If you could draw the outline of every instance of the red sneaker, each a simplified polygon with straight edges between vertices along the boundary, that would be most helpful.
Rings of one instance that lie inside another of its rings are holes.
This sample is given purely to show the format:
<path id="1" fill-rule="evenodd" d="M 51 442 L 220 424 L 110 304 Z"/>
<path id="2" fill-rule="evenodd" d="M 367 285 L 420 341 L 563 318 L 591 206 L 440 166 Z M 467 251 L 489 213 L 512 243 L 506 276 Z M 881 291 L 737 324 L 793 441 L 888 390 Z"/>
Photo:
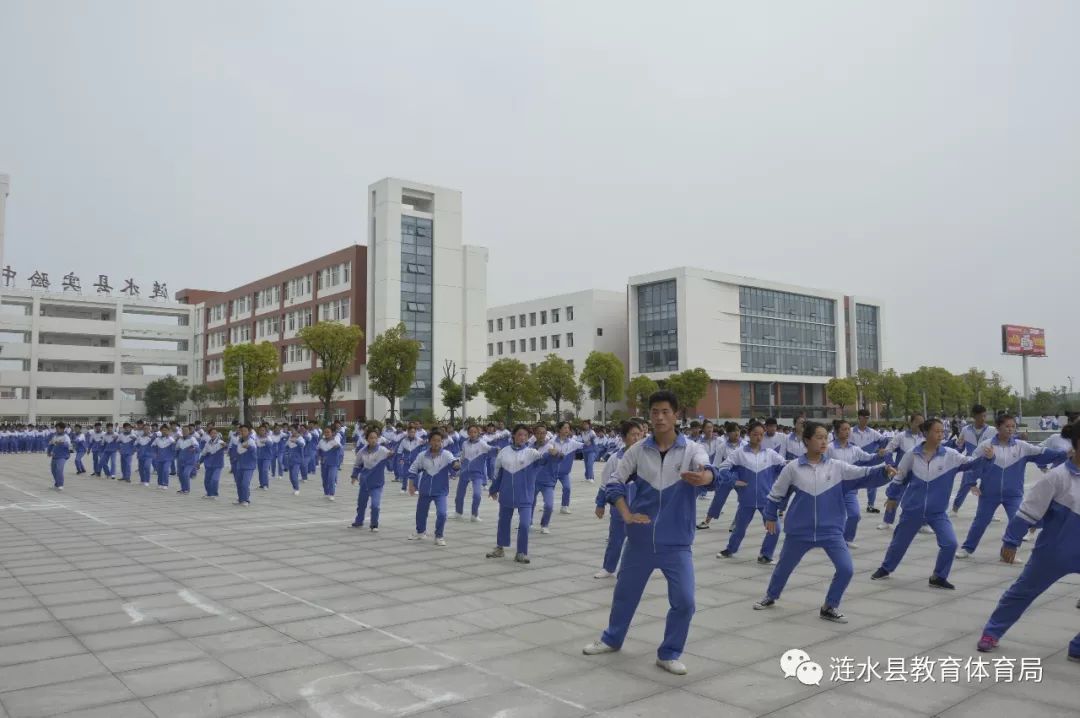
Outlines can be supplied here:
<path id="1" fill-rule="evenodd" d="M 977 650 L 981 652 L 990 652 L 998 646 L 998 640 L 992 636 L 987 634 L 982 636 L 977 645 Z"/>

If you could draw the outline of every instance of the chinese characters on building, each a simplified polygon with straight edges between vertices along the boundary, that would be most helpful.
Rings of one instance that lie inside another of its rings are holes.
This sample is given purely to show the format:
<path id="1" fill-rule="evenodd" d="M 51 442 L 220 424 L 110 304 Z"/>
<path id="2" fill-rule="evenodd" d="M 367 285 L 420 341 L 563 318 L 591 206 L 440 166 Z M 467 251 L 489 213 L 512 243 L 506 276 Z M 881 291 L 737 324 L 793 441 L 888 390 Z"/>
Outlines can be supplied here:
<path id="1" fill-rule="evenodd" d="M 31 289 L 49 290 L 52 284 L 48 273 L 36 270 L 26 278 Z M 70 272 L 63 276 L 62 285 L 63 292 L 69 292 L 82 293 L 82 289 L 80 277 Z M 0 279 L 4 288 L 16 288 L 17 271 L 8 265 L 0 269 Z M 114 288 L 111 284 L 107 275 L 98 275 L 97 281 L 91 285 L 98 294 L 111 295 Z M 167 285 L 165 282 L 153 281 L 150 299 L 169 300 Z M 132 298 L 140 297 L 140 288 L 133 278 L 127 278 L 124 282 L 120 293 Z"/>

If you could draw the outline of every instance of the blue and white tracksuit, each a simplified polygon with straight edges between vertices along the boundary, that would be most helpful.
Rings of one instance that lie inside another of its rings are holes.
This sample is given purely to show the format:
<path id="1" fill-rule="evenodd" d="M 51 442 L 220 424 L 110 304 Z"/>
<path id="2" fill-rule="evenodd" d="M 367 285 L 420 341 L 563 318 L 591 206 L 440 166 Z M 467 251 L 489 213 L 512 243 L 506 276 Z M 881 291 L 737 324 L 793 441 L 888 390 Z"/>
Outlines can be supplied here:
<path id="1" fill-rule="evenodd" d="M 719 517 L 730 493 L 734 487 L 732 482 L 714 482 L 712 488 L 714 495 L 707 512 L 707 517 L 712 520 Z M 738 450 L 744 445 L 741 441 L 736 444 L 730 443 L 724 436 L 717 446 L 717 449 L 711 460 L 712 465 L 718 465 L 724 462 L 730 454 Z"/>
<path id="2" fill-rule="evenodd" d="M 363 526 L 369 501 L 371 505 L 371 528 L 378 528 L 382 495 L 385 484 L 386 467 L 393 460 L 393 451 L 384 445 L 377 446 L 374 450 L 362 444 L 361 449 L 356 452 L 353 477 L 359 479 L 359 487 L 356 516 L 353 523 L 354 526 Z"/>
<path id="3" fill-rule="evenodd" d="M 609 523 L 608 538 L 603 560 L 603 569 L 609 573 L 615 573 L 624 546 L 626 534 L 626 526 L 620 512 L 612 505 L 608 507 Z M 596 499 L 597 508 L 607 505 L 607 491 L 606 486 L 610 481 L 618 464 L 625 452 L 625 447 L 615 452 L 605 464 L 602 477 L 604 483 L 599 487 Z M 637 485 L 634 476 L 626 482 L 626 493 L 624 498 L 628 505 L 632 505 Z"/>
<path id="4" fill-rule="evenodd" d="M 1080 572 L 1080 468 L 1071 460 L 1058 466 L 1040 478 L 1028 493 L 1020 507 L 1007 526 L 1003 540 L 1005 545 L 1017 548 L 1030 527 L 1041 521 L 1043 526 L 1027 563 L 1018 578 L 1002 596 L 984 629 L 984 634 L 1000 639 L 1021 616 L 1031 603 L 1058 580 L 1069 574 Z M 1069 642 L 1068 653 L 1069 657 L 1080 657 L 1080 633 Z"/>
<path id="5" fill-rule="evenodd" d="M 1028 462 L 1043 466 L 1062 461 L 1068 457 L 1065 453 L 1044 448 L 1013 438 L 1006 444 L 1001 444 L 996 436 L 976 448 L 976 454 L 981 453 L 986 445 L 994 450 L 994 459 L 984 461 L 977 470 L 965 472 L 964 481 L 969 487 L 978 483 L 980 492 L 976 514 L 962 548 L 969 553 L 973 553 L 998 507 L 1003 506 L 1009 520 L 1013 519 L 1023 499 L 1025 471 Z"/>
<path id="6" fill-rule="evenodd" d="M 661 570 L 668 582 L 669 609 L 666 620 L 664 638 L 658 650 L 658 659 L 677 660 L 684 649 L 695 608 L 692 548 L 695 532 L 697 496 L 706 488 L 694 486 L 681 478 L 681 472 L 704 469 L 711 471 L 714 482 L 719 474 L 709 463 L 706 449 L 680 434 L 665 454 L 661 455 L 652 436 L 626 449 L 607 485 L 607 498 L 610 504 L 627 497 L 627 482 L 632 478 L 638 487 L 629 507 L 632 513 L 648 515 L 649 524 L 630 523 L 626 527 L 627 538 L 615 587 L 608 626 L 600 638 L 603 643 L 614 648 L 621 648 L 649 578 L 655 569 Z"/>
<path id="7" fill-rule="evenodd" d="M 548 527 L 553 512 L 554 502 L 554 488 L 557 482 L 557 472 L 558 467 L 556 459 L 551 453 L 552 441 L 549 435 L 543 444 L 539 444 L 534 439 L 530 440 L 530 446 L 539 452 L 543 459 L 537 468 L 535 476 L 535 495 L 543 497 L 543 509 L 541 515 L 541 527 Z M 538 500 L 534 498 L 534 507 L 538 504 Z M 535 518 L 535 508 L 532 517 Z"/>
<path id="8" fill-rule="evenodd" d="M 258 446 L 254 437 L 250 435 L 243 441 L 238 434 L 236 448 L 237 457 L 234 477 L 237 489 L 239 503 L 250 503 L 250 486 L 252 478 L 258 466 Z"/>
<path id="9" fill-rule="evenodd" d="M 433 455 L 429 448 L 414 459 L 408 470 L 408 482 L 416 487 L 418 497 L 416 513 L 416 535 L 426 534 L 428 516 L 431 504 L 435 504 L 436 511 L 435 538 L 443 538 L 447 516 L 447 499 L 449 492 L 450 475 L 456 471 L 456 459 L 450 451 L 443 449 L 438 453 Z"/>
<path id="10" fill-rule="evenodd" d="M 734 554 L 738 551 L 747 529 L 756 512 L 760 512 L 763 517 L 769 494 L 776 479 L 786 462 L 782 456 L 773 450 L 761 447 L 755 452 L 748 444 L 736 450 L 729 452 L 726 459 L 716 467 L 719 474 L 718 483 L 733 484 L 740 481 L 746 486 L 736 487 L 738 507 L 735 518 L 735 524 L 727 545 L 726 550 Z M 772 559 L 780 535 L 765 533 L 760 555 Z"/>
<path id="11" fill-rule="evenodd" d="M 800 458 L 806 454 L 806 447 L 801 435 L 794 430 L 785 436 L 783 455 L 790 461 Z"/>
<path id="12" fill-rule="evenodd" d="M 306 477 L 306 440 L 298 433 L 296 437 L 290 436 L 283 438 L 279 443 L 279 447 L 282 453 L 281 459 L 283 472 L 287 473 L 293 490 L 298 491 L 300 487 L 300 482 Z"/>
<path id="13" fill-rule="evenodd" d="M 956 449 L 966 455 L 970 455 L 982 443 L 992 438 L 995 432 L 994 428 L 985 423 L 982 428 L 976 428 L 972 423 L 961 428 L 956 443 Z M 962 479 L 952 504 L 953 511 L 958 512 L 970 490 L 971 484 L 966 484 Z"/>
<path id="14" fill-rule="evenodd" d="M 512 445 L 500 449 L 496 456 L 495 471 L 488 494 L 499 499 L 499 515 L 497 529 L 497 547 L 508 548 L 511 542 L 510 531 L 514 510 L 518 512 L 518 526 L 516 552 L 524 555 L 528 554 L 529 528 L 532 522 L 538 472 L 545 470 L 551 458 L 528 446 L 519 447 Z"/>
<path id="15" fill-rule="evenodd" d="M 869 426 L 865 430 L 861 429 L 856 425 L 852 427 L 849 442 L 863 451 L 867 453 L 874 453 L 888 442 L 881 433 Z M 867 488 L 867 507 L 874 507 L 876 501 L 877 491 L 876 487 Z"/>
<path id="16" fill-rule="evenodd" d="M 556 457 L 556 461 L 553 465 L 553 471 L 557 480 L 561 485 L 561 506 L 565 508 L 570 506 L 571 491 L 570 476 L 577 450 L 585 450 L 585 444 L 571 437 L 564 441 L 557 437 L 551 443 L 558 451 L 560 456 Z M 590 474 L 587 480 L 593 480 Z"/>
<path id="17" fill-rule="evenodd" d="M 198 466 L 200 450 L 197 438 L 192 435 L 181 439 L 176 444 L 176 453 L 179 479 L 182 493 L 190 493 L 191 478 Z"/>
<path id="18" fill-rule="evenodd" d="M 829 444 L 825 454 L 828 458 L 859 466 L 869 466 L 884 463 L 884 458 L 872 455 L 850 442 L 843 446 L 834 440 Z M 845 541 L 851 544 L 855 539 L 858 525 L 861 519 L 861 513 L 856 490 L 845 491 L 845 504 L 847 511 L 847 519 L 845 524 L 844 535 Z M 868 502 L 871 491 L 876 498 L 876 487 L 871 487 L 867 489 Z"/>
<path id="19" fill-rule="evenodd" d="M 122 431 L 117 438 L 117 445 L 119 453 L 120 472 L 121 480 L 130 483 L 132 478 L 132 459 L 136 451 L 136 445 L 137 435 L 131 431 Z"/>
<path id="20" fill-rule="evenodd" d="M 268 488 L 270 485 L 270 473 L 271 465 L 274 461 L 275 445 L 269 436 L 257 436 L 255 440 L 257 448 L 258 478 L 260 488 Z"/>
<path id="21" fill-rule="evenodd" d="M 921 433 L 912 434 L 909 430 L 905 430 L 893 436 L 884 447 L 886 463 L 894 467 L 898 466 L 904 455 L 911 451 L 925 440 Z M 882 522 L 890 525 L 894 523 L 897 511 L 887 509 L 882 516 Z"/>
<path id="22" fill-rule="evenodd" d="M 152 443 L 155 438 L 149 430 L 147 430 L 136 439 L 136 456 L 137 466 L 140 482 L 144 485 L 150 485 L 153 472 L 153 447 Z"/>
<path id="23" fill-rule="evenodd" d="M 49 442 L 45 450 L 50 457 L 50 468 L 55 487 L 60 488 L 64 487 L 64 467 L 71 454 L 73 446 L 70 437 L 64 432 L 55 432 Z"/>
<path id="24" fill-rule="evenodd" d="M 580 439 L 582 447 L 585 477 L 587 481 L 594 481 L 594 463 L 597 457 L 602 451 L 602 447 L 598 445 L 598 438 L 595 432 L 591 428 L 581 434 Z M 564 495 L 568 495 L 569 490 L 566 484 L 564 484 Z M 563 503 L 564 507 L 569 503 Z"/>
<path id="25" fill-rule="evenodd" d="M 152 443 L 153 458 L 152 460 L 155 471 L 157 474 L 159 486 L 168 487 L 170 473 L 175 457 L 175 440 L 170 436 L 164 435 L 155 439 Z"/>
<path id="26" fill-rule="evenodd" d="M 317 446 L 324 496 L 335 496 L 339 470 L 343 462 L 344 448 L 339 435 L 334 435 L 329 440 L 325 439 L 319 441 Z"/>
<path id="27" fill-rule="evenodd" d="M 401 484 L 401 489 L 404 493 L 408 488 L 408 472 L 409 468 L 420 454 L 427 449 L 427 442 L 418 435 L 411 438 L 405 436 L 398 444 L 395 456 L 395 477 Z"/>
<path id="28" fill-rule="evenodd" d="M 770 435 L 767 433 L 763 436 L 761 445 L 764 448 L 773 450 L 786 459 L 786 435 L 779 432 Z"/>
<path id="29" fill-rule="evenodd" d="M 81 432 L 73 438 L 73 442 L 75 453 L 74 463 L 77 474 L 87 473 L 83 462 L 83 458 L 88 450 L 88 444 L 85 434 Z"/>
<path id="30" fill-rule="evenodd" d="M 479 510 L 485 487 L 488 481 L 488 457 L 498 452 L 481 438 L 474 441 L 466 439 L 461 445 L 459 456 L 461 463 L 461 472 L 458 482 L 455 499 L 455 509 L 457 514 L 463 515 L 465 497 L 468 486 L 472 485 L 472 492 L 471 515 L 475 517 L 479 515 Z"/>
<path id="31" fill-rule="evenodd" d="M 198 462 L 204 469 L 204 487 L 207 496 L 214 497 L 218 496 L 220 478 L 224 465 L 225 457 L 227 453 L 225 442 L 220 437 L 216 439 L 208 440 L 201 450 Z"/>
<path id="32" fill-rule="evenodd" d="M 933 573 L 936 578 L 947 579 L 954 559 L 958 544 L 947 510 L 955 478 L 958 473 L 967 470 L 977 470 L 985 458 L 969 457 L 953 449 L 941 446 L 929 458 L 924 455 L 925 444 L 904 455 L 893 479 L 887 486 L 886 493 L 887 499 L 901 501 L 903 510 L 880 568 L 891 573 L 895 571 L 917 533 L 923 524 L 929 525 L 936 534 L 939 550 Z"/>
<path id="33" fill-rule="evenodd" d="M 850 553 L 843 536 L 847 515 L 845 493 L 870 486 L 882 486 L 889 481 L 884 466 L 859 467 L 823 456 L 818 463 L 810 463 L 804 454 L 784 467 L 771 490 L 765 512 L 766 521 L 776 521 L 778 512 L 787 500 L 783 526 L 785 540 L 765 595 L 774 600 L 779 598 L 790 575 L 806 553 L 813 548 L 823 548 L 836 569 L 824 605 L 837 609 L 853 574 L 853 565 Z"/>
<path id="34" fill-rule="evenodd" d="M 89 433 L 88 437 L 90 449 L 92 457 L 92 476 L 100 476 L 102 469 L 102 458 L 104 447 L 104 440 L 105 434 L 99 430 L 94 430 Z"/>
<path id="35" fill-rule="evenodd" d="M 102 468 L 108 478 L 114 479 L 116 471 L 116 458 L 119 447 L 118 441 L 119 435 L 115 432 L 106 432 L 103 439 L 103 446 L 101 462 Z"/>

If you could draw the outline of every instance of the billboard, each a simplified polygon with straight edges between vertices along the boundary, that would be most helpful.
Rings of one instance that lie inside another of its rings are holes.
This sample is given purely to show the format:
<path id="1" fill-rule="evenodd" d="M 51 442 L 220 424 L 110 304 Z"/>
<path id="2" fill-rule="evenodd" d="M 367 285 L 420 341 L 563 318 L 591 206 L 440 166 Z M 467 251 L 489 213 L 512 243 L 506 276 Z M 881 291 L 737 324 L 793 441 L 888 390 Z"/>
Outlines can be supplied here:
<path id="1" fill-rule="evenodd" d="M 1002 350 L 1004 354 L 1041 357 L 1046 357 L 1045 331 L 1041 328 L 1013 325 L 1002 325 Z"/>

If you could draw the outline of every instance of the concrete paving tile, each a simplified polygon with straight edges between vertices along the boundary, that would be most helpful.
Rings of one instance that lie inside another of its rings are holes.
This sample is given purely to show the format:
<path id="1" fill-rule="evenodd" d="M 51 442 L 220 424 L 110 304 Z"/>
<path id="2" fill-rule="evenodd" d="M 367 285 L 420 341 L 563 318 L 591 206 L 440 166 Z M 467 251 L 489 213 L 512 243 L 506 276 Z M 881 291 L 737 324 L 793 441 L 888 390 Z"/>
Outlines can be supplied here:
<path id="1" fill-rule="evenodd" d="M 217 659 L 241 675 L 252 677 L 299 667 L 331 662 L 331 658 L 303 644 L 295 643 L 282 645 L 263 646 L 258 648 L 244 649 L 219 655 Z"/>
<path id="2" fill-rule="evenodd" d="M 160 642 L 96 652 L 96 657 L 114 674 L 158 665 L 178 663 L 203 657 L 207 654 L 198 646 L 188 640 L 178 639 L 170 641 Z"/>
<path id="3" fill-rule="evenodd" d="M 108 673 L 107 668 L 94 656 L 87 653 L 74 655 L 6 666 L 0 669 L 0 693 L 79 679 Z"/>
<path id="4" fill-rule="evenodd" d="M 80 641 L 91 651 L 105 651 L 132 646 L 171 641 L 177 638 L 177 634 L 165 626 L 157 625 L 141 625 L 127 628 L 78 635 Z"/>
<path id="5" fill-rule="evenodd" d="M 257 648 L 268 646 L 279 646 L 294 643 L 294 639 L 273 628 L 261 626 L 191 638 L 191 642 L 199 646 L 206 651 L 213 654 L 229 653 L 239 650 Z"/>
<path id="6" fill-rule="evenodd" d="M 245 679 L 232 682 L 200 687 L 145 699 L 146 705 L 158 716 L 169 716 L 169 718 L 216 718 L 273 706 L 277 703 L 276 699 Z"/>
<path id="7" fill-rule="evenodd" d="M 376 676 L 366 674 L 342 662 L 331 662 L 312 666 L 308 666 L 257 676 L 249 680 L 279 701 L 289 704 L 303 703 L 307 709 L 311 701 L 317 703 L 322 695 L 331 695 L 348 690 L 356 690 L 373 683 L 380 682 Z"/>
<path id="8" fill-rule="evenodd" d="M 347 659 L 400 648 L 404 645 L 401 640 L 377 631 L 368 629 L 359 632 L 322 638 L 310 639 L 305 641 L 307 645 L 323 653 L 336 659 Z M 453 639 L 453 642 L 460 642 L 469 638 L 466 636 Z"/>
<path id="9" fill-rule="evenodd" d="M 72 711 L 110 704 L 118 704 L 128 701 L 134 697 L 130 690 L 117 678 L 107 674 L 85 679 L 63 682 L 5 693 L 2 697 L 3 704 L 12 718 L 38 718 L 58 715 Z"/>
<path id="10" fill-rule="evenodd" d="M 16 644 L 62 637 L 70 635 L 68 631 L 61 623 L 50 620 L 45 622 L 24 624 L 0 629 L 0 647 Z"/>
<path id="11" fill-rule="evenodd" d="M 17 644 L 7 647 L 0 652 L 0 666 L 5 666 L 87 653 L 86 648 L 78 641 L 69 636 Z"/>
<path id="12" fill-rule="evenodd" d="M 157 718 L 153 712 L 141 701 L 134 700 L 118 703 L 114 703 L 97 707 L 78 710 L 64 714 L 58 718 Z"/>
<path id="13" fill-rule="evenodd" d="M 750 718 L 759 714 L 730 704 L 720 703 L 677 688 L 673 688 L 621 706 L 606 710 L 604 714 L 606 718 L 684 718 L 688 716 L 699 716 L 716 715 L 733 718 Z"/>
<path id="14" fill-rule="evenodd" d="M 146 668 L 119 674 L 119 678 L 136 696 L 143 698 L 170 693 L 194 687 L 228 682 L 238 678 L 237 674 L 216 660 L 209 658 L 203 658 L 190 661 Z"/>

